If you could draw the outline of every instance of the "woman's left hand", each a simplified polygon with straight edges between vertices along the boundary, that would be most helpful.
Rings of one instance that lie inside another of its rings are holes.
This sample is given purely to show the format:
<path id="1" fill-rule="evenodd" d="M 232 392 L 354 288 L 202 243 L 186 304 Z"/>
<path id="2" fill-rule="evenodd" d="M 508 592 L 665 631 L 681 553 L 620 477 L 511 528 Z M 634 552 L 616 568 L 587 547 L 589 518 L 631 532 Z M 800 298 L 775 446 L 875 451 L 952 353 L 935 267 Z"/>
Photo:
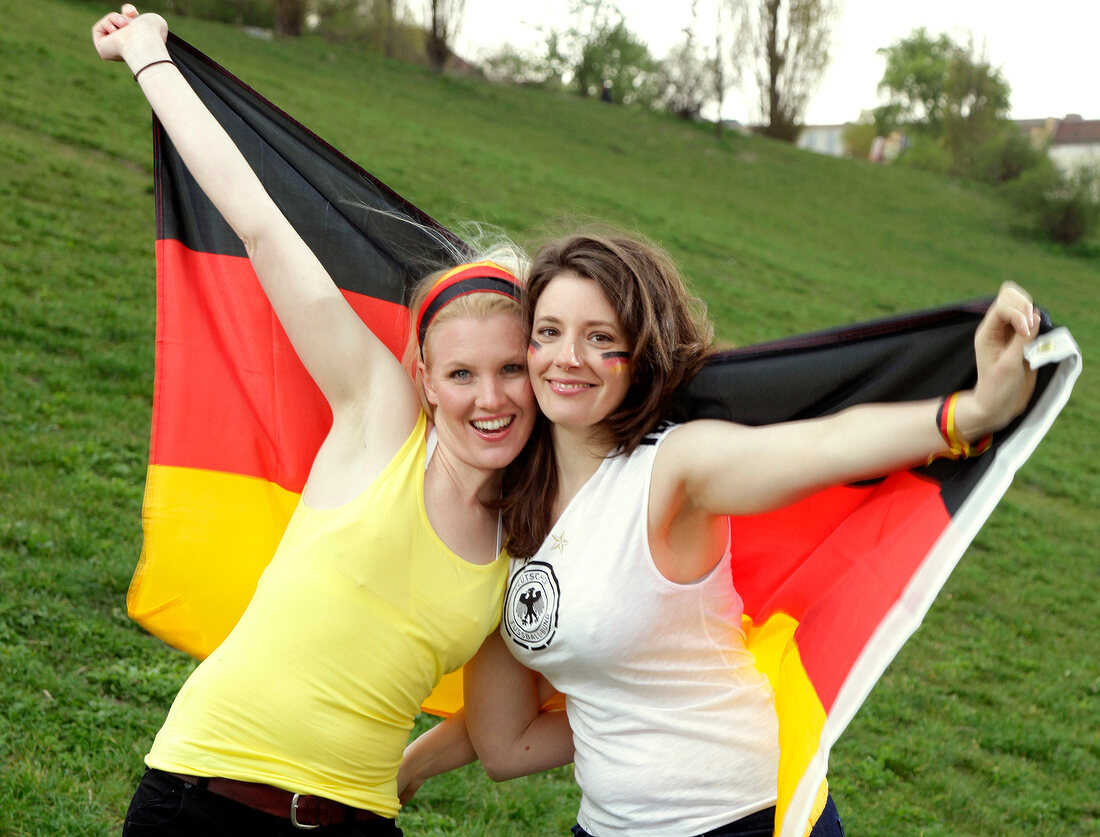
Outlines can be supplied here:
<path id="1" fill-rule="evenodd" d="M 1024 410 L 1034 390 L 1035 374 L 1023 357 L 1024 348 L 1038 333 L 1040 319 L 1027 292 L 1013 282 L 1005 282 L 979 326 L 975 338 L 975 350 L 978 375 L 977 383 L 969 398 L 961 398 L 956 413 L 956 422 L 960 432 L 967 441 L 972 442 L 1005 426 Z"/>
<path id="2" fill-rule="evenodd" d="M 160 15 L 153 13 L 140 15 L 132 4 L 127 3 L 122 6 L 120 12 L 111 12 L 102 17 L 92 28 L 93 43 L 101 59 L 115 61 L 126 61 L 134 69 L 138 69 L 150 60 L 158 60 L 168 55 L 164 45 L 167 34 L 167 24 Z"/>
<path id="3" fill-rule="evenodd" d="M 404 763 L 398 773 L 398 796 L 400 805 L 404 806 L 413 798 L 425 780 L 418 777 L 414 778 L 407 774 Z"/>

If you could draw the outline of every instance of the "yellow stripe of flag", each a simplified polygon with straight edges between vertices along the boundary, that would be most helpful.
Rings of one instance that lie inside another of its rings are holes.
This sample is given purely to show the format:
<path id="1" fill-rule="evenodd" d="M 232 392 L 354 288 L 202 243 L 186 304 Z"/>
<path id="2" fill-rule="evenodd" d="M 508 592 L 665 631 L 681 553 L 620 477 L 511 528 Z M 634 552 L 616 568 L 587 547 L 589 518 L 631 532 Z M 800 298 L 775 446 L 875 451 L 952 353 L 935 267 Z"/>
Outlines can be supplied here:
<path id="1" fill-rule="evenodd" d="M 300 496 L 261 478 L 190 468 L 153 465 L 148 470 L 143 512 L 144 543 L 141 556 L 126 598 L 130 617 L 168 643 L 200 659 L 208 655 L 230 631 L 251 598 L 257 580 L 270 559 Z"/>

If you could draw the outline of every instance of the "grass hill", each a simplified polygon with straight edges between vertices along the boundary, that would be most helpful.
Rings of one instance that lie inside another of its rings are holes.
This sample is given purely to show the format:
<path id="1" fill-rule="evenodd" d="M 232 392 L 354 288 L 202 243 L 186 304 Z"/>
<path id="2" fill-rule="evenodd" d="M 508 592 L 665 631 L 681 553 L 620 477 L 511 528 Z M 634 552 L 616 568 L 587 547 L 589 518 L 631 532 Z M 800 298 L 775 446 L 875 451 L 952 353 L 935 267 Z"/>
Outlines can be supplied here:
<path id="1" fill-rule="evenodd" d="M 103 835 L 116 833 L 147 748 L 191 662 L 128 622 L 123 598 L 140 546 L 140 512 L 151 402 L 154 314 L 153 214 L 149 112 L 127 71 L 97 60 L 88 33 L 103 7 L 42 0 L 11 9 L 0 37 L 0 376 L 0 835 Z M 986 189 L 902 169 L 820 157 L 761 139 L 726 136 L 655 114 L 539 91 L 443 77 L 316 40 L 260 41 L 230 27 L 179 18 L 173 29 L 433 216 L 493 222 L 526 243 L 580 219 L 599 219 L 636 229 L 668 247 L 701 293 L 723 339 L 740 344 L 993 293 L 1002 279 L 1016 280 L 1076 336 L 1088 361 L 1100 348 L 1100 249 L 1095 242 L 1071 252 L 1013 235 L 1014 218 Z M 1097 450 L 1100 404 L 1096 375 L 1087 368 L 1068 407 L 968 553 L 919 631 L 886 674 L 833 753 L 830 779 L 850 835 L 1086 835 L 1100 829 L 1100 665 L 1096 651 L 1100 485 Z M 427 786 L 402 820 L 407 833 L 421 835 L 566 834 L 577 800 L 568 769 L 494 786 L 473 766 Z"/>

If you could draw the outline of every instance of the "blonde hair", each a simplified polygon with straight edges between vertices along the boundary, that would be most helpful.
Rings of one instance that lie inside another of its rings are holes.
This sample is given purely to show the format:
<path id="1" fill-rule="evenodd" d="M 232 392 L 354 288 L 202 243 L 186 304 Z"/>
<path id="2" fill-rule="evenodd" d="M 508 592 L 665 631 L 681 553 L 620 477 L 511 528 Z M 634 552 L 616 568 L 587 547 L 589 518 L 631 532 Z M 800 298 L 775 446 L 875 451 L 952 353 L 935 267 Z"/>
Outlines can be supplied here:
<path id="1" fill-rule="evenodd" d="M 415 325 L 416 317 L 438 280 L 455 268 L 451 267 L 430 274 L 421 281 L 409 302 L 412 323 L 402 360 L 405 367 L 416 383 L 422 406 L 429 417 L 434 420 L 434 409 L 427 399 L 420 364 L 429 369 L 432 361 L 432 333 L 438 324 L 465 317 L 483 320 L 497 314 L 506 314 L 514 316 L 526 332 L 524 305 L 518 300 L 496 293 L 469 293 L 458 297 L 446 304 L 431 320 L 425 332 L 423 345 L 419 342 Z M 521 287 L 529 261 L 521 249 L 509 241 L 497 245 L 480 257 L 471 259 L 469 263 L 491 261 L 512 273 Z"/>

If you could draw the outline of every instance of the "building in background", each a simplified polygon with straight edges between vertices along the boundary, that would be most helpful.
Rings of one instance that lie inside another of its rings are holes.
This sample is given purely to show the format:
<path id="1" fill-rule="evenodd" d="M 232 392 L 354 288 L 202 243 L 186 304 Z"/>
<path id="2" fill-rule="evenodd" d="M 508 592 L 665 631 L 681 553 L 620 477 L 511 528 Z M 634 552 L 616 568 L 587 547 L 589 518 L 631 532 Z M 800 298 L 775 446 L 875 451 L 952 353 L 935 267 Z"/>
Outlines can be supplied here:
<path id="1" fill-rule="evenodd" d="M 1068 173 L 1080 167 L 1090 166 L 1100 168 L 1100 120 L 1087 120 L 1076 114 L 1069 114 L 1062 118 L 1050 117 L 1043 119 L 1013 120 L 1014 124 L 1031 137 L 1037 146 L 1045 146 L 1052 161 L 1062 170 Z M 838 157 L 846 156 L 843 135 L 846 125 L 812 125 L 804 127 L 796 143 L 797 147 L 817 153 Z M 873 162 L 891 161 L 905 146 L 902 134 L 896 134 L 872 145 Z"/>
<path id="2" fill-rule="evenodd" d="M 840 157 L 845 156 L 845 152 L 843 140 L 843 132 L 846 126 L 842 124 L 838 125 L 826 125 L 804 126 L 796 142 L 796 147 L 826 155 Z"/>
<path id="3" fill-rule="evenodd" d="M 1090 167 L 1100 169 L 1100 120 L 1086 120 L 1076 114 L 1069 114 L 1064 119 L 1058 120 L 1051 133 L 1048 146 L 1048 154 L 1053 162 L 1064 172 L 1069 173 L 1079 168 Z"/>

